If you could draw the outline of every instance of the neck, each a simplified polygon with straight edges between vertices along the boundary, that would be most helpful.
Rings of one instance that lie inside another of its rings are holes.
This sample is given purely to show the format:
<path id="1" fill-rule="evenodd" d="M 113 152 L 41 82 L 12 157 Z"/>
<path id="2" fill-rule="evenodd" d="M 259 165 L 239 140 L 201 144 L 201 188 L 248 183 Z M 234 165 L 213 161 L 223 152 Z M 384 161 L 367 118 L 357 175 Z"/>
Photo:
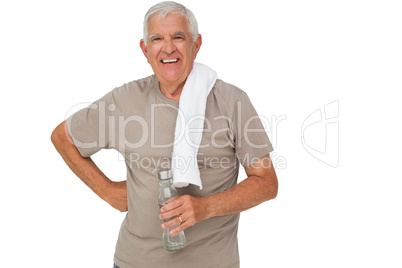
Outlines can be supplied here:
<path id="1" fill-rule="evenodd" d="M 185 80 L 184 82 L 177 86 L 173 85 L 163 85 L 162 83 L 158 84 L 160 85 L 160 89 L 162 93 L 163 94 L 167 97 L 171 99 L 178 100 L 180 99 L 180 96 L 184 87 Z"/>

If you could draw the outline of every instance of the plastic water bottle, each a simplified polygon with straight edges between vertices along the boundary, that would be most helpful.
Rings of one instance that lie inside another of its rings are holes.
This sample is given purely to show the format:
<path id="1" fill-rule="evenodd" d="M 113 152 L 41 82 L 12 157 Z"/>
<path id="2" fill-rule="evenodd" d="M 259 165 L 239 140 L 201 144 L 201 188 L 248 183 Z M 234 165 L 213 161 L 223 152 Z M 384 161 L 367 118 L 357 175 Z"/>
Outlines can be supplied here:
<path id="1" fill-rule="evenodd" d="M 157 199 L 159 206 L 161 207 L 167 204 L 179 196 L 179 195 L 173 184 L 172 174 L 170 170 L 164 170 L 158 172 L 159 185 L 159 189 Z M 168 233 L 173 229 L 180 225 L 177 225 L 163 230 L 163 245 L 166 250 L 171 251 L 176 251 L 184 248 L 186 244 L 186 240 L 184 232 L 182 230 L 178 235 L 172 236 Z M 164 223 L 172 219 L 172 218 L 164 220 Z"/>

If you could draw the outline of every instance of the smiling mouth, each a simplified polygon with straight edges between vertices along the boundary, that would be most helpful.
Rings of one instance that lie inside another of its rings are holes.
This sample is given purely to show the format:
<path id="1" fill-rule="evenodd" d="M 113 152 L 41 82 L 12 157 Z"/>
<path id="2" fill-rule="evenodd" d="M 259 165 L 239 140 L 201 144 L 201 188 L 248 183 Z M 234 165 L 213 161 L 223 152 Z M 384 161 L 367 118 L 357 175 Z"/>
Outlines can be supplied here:
<path id="1" fill-rule="evenodd" d="M 164 64 L 166 64 L 176 63 L 180 60 L 178 58 L 174 59 L 164 59 L 160 61 Z"/>

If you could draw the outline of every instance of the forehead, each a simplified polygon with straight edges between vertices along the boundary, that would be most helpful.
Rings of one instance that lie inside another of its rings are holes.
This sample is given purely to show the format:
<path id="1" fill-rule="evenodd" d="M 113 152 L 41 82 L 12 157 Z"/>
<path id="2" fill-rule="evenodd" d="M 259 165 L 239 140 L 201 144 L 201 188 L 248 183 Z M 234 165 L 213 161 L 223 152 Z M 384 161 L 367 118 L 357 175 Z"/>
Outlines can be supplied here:
<path id="1" fill-rule="evenodd" d="M 186 17 L 182 16 L 177 13 L 170 13 L 168 14 L 163 18 L 162 19 L 158 13 L 151 16 L 148 22 L 148 29 L 149 35 L 154 34 L 167 34 L 180 31 L 183 32 L 187 32 L 188 30 L 188 22 Z"/>

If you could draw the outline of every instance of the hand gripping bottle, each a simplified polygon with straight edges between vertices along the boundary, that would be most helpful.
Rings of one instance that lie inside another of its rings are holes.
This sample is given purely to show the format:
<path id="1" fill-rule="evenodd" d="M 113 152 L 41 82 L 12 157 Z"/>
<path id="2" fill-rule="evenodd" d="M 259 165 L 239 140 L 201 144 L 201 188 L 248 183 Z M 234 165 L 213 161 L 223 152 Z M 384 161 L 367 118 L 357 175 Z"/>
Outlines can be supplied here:
<path id="1" fill-rule="evenodd" d="M 173 185 L 172 172 L 169 170 L 158 171 L 159 189 L 157 199 L 159 206 L 161 207 L 167 204 L 179 196 L 178 192 Z M 174 236 L 169 235 L 170 230 L 175 229 L 178 225 L 165 229 L 163 229 L 163 245 L 166 250 L 171 251 L 176 251 L 184 248 L 186 244 L 186 240 L 184 232 L 182 231 L 178 234 Z M 172 218 L 164 220 L 164 223 L 172 219 Z"/>

